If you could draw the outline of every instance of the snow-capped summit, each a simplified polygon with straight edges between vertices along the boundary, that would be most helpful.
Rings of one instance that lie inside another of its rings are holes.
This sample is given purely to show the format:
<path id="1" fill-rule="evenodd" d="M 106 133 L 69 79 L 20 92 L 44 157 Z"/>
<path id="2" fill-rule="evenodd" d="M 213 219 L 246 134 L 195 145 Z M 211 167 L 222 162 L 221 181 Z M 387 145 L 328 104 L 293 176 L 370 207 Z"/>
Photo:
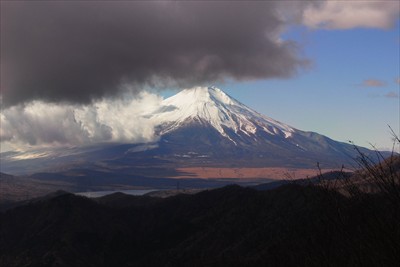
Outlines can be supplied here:
<path id="1" fill-rule="evenodd" d="M 207 123 L 217 130 L 223 136 L 233 141 L 227 132 L 228 130 L 236 134 L 244 134 L 248 136 L 254 135 L 259 131 L 265 132 L 271 135 L 280 135 L 286 138 L 290 137 L 295 130 L 291 127 L 260 114 L 241 103 L 228 95 L 220 89 L 215 87 L 197 87 L 190 89 L 186 89 L 175 95 L 164 100 L 161 107 L 153 113 L 148 115 L 155 123 L 161 127 L 160 135 L 170 132 L 181 127 L 185 124 L 196 122 L 201 123 Z"/>

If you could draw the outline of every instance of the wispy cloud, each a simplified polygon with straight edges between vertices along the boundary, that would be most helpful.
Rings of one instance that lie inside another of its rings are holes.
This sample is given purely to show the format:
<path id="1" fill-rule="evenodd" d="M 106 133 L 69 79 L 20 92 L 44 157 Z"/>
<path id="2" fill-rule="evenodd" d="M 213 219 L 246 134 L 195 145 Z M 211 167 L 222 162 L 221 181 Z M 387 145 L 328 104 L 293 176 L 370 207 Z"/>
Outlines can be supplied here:
<path id="1" fill-rule="evenodd" d="M 386 29 L 392 27 L 399 17 L 400 11 L 400 5 L 398 1 L 393 1 L 380 0 L 376 1 L 318 1 L 304 10 L 303 15 L 303 24 L 311 28 L 330 29 L 347 29 L 363 27 L 364 28 L 377 28 Z"/>
<path id="2" fill-rule="evenodd" d="M 393 91 L 390 91 L 392 92 L 387 92 L 389 93 L 385 94 L 385 97 L 390 98 L 399 98 L 399 94 Z"/>
<path id="3" fill-rule="evenodd" d="M 396 83 L 400 85 L 400 77 L 398 77 L 395 81 Z"/>
<path id="4" fill-rule="evenodd" d="M 368 79 L 364 80 L 361 84 L 361 86 L 368 87 L 382 87 L 386 86 L 386 82 L 376 79 Z"/>

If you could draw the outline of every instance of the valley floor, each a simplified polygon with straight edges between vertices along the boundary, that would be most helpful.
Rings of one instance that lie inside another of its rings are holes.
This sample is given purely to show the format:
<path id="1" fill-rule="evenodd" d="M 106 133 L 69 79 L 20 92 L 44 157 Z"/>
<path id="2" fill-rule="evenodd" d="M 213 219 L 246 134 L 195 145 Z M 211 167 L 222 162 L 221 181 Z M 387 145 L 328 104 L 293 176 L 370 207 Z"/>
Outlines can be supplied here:
<path id="1" fill-rule="evenodd" d="M 245 179 L 249 180 L 254 179 L 263 179 L 267 178 L 273 180 L 291 179 L 292 180 L 301 178 L 314 177 L 322 173 L 326 173 L 331 172 L 336 170 L 332 169 L 325 169 L 319 170 L 316 168 L 305 169 L 299 168 L 269 167 L 261 168 L 249 168 L 245 167 L 241 168 L 233 168 L 211 167 L 188 167 L 184 168 L 177 168 L 177 171 L 182 174 L 174 178 L 193 178 L 216 179 L 226 178 L 227 179 Z"/>

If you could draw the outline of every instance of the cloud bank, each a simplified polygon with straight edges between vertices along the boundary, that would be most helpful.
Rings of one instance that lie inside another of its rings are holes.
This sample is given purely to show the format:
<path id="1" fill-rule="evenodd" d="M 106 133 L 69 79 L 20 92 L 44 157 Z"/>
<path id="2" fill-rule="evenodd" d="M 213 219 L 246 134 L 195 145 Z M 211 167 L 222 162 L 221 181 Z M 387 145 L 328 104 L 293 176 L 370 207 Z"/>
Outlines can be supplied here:
<path id="1" fill-rule="evenodd" d="M 288 25 L 299 23 L 311 28 L 336 29 L 348 29 L 357 27 L 390 28 L 399 16 L 399 3 L 395 1 L 311 1 L 292 2 L 258 1 L 252 2 L 168 1 L 1 1 L 1 79 L 0 90 L 3 108 L 35 100 L 84 104 L 111 96 L 115 96 L 127 91 L 138 92 L 145 88 L 184 87 L 201 86 L 230 79 L 245 80 L 289 77 L 309 63 L 302 57 L 297 43 L 279 38 Z"/>
<path id="2" fill-rule="evenodd" d="M 27 105 L 20 105 L 9 108 L 0 113 L 0 141 L 17 149 L 19 148 L 49 146 L 80 145 L 88 145 L 98 143 L 117 142 L 138 143 L 156 141 L 157 137 L 154 132 L 154 124 L 149 120 L 140 115 L 159 106 L 162 98 L 156 95 L 143 92 L 134 97 L 127 97 L 123 100 L 103 101 L 105 100 L 95 102 L 89 105 L 72 105 L 50 104 L 39 101 L 32 102 Z"/>
<path id="3" fill-rule="evenodd" d="M 288 77 L 294 74 L 308 62 L 299 56 L 296 42 L 283 41 L 278 38 L 286 23 L 279 12 L 279 4 L 272 2 L 213 2 L 109 1 L 16 1 L 1 2 L 1 90 L 3 105 L 7 107 L 34 100 L 42 100 L 51 102 L 88 103 L 94 100 L 116 95 L 127 90 L 137 92 L 148 86 L 161 88 L 170 86 L 185 87 L 206 84 L 227 79 L 245 80 L 284 77 Z"/>

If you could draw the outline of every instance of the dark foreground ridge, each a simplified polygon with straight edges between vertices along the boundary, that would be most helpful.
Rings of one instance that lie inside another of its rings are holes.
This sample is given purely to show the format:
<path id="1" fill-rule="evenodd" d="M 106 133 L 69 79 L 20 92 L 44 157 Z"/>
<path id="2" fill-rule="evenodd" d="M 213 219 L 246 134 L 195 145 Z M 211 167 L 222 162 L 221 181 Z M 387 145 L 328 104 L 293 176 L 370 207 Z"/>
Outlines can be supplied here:
<path id="1" fill-rule="evenodd" d="M 130 196 L 119 193 L 96 199 L 90 199 L 66 193 L 43 199 L 0 213 L 0 266 L 141 266 L 396 266 L 400 260 L 400 204 L 389 200 L 385 194 L 364 195 L 348 198 L 332 190 L 315 186 L 285 185 L 276 189 L 263 191 L 235 186 L 229 186 L 192 195 L 179 195 L 164 199 L 159 198 Z"/>

